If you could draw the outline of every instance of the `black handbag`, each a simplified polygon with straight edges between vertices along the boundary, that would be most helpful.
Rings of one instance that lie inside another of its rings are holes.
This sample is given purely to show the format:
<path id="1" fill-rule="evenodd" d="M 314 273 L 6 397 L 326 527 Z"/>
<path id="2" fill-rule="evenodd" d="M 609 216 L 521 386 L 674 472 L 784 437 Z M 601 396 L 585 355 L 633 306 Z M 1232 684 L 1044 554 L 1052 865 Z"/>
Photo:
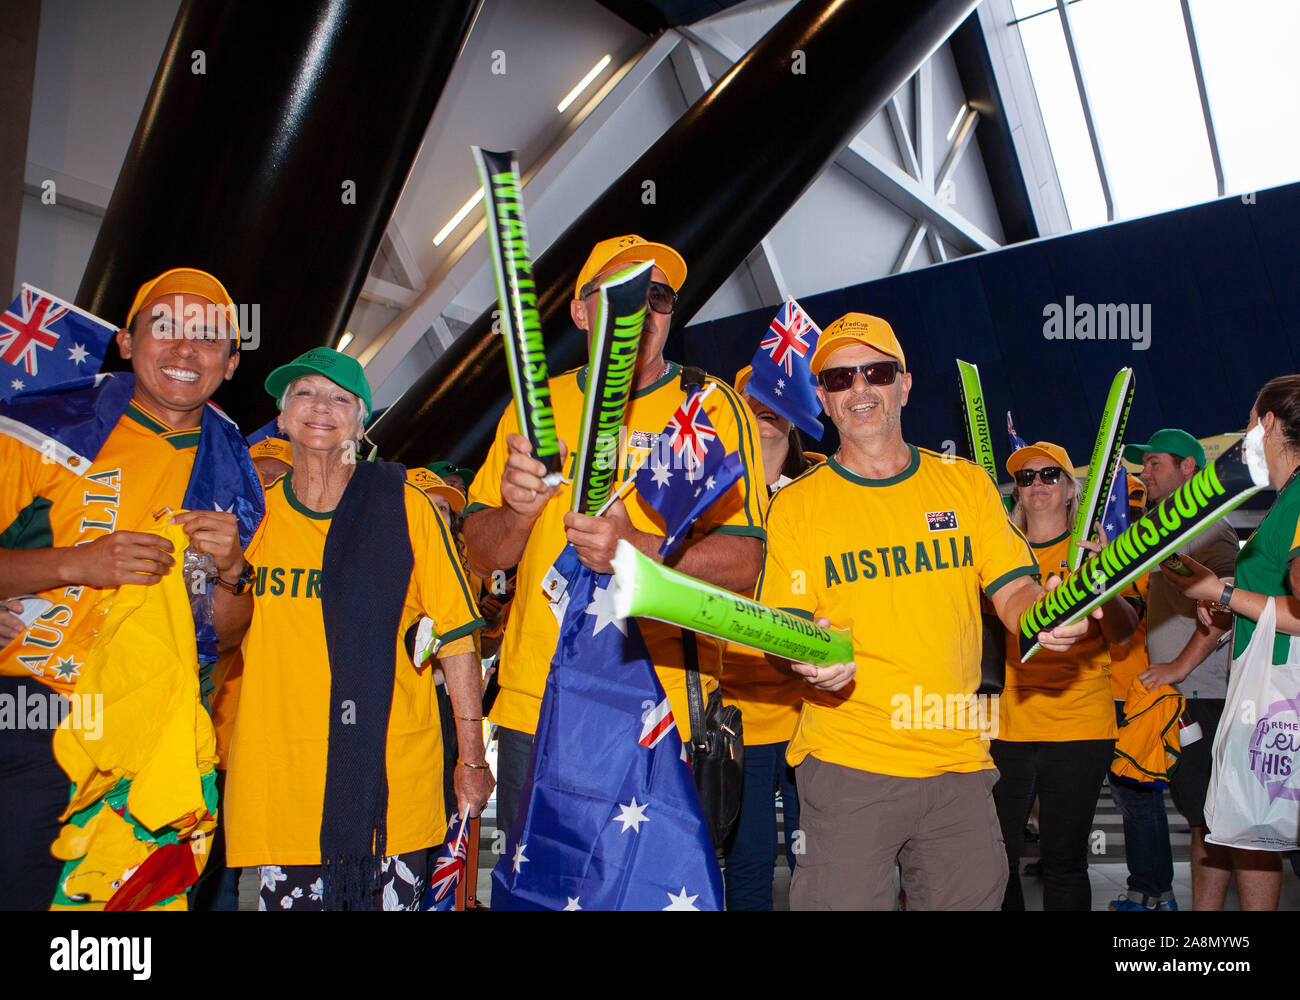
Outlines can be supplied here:
<path id="1" fill-rule="evenodd" d="M 701 804 L 715 847 L 721 847 L 734 830 L 739 817 L 743 784 L 743 729 L 740 708 L 722 705 L 720 690 L 714 689 L 705 705 L 698 667 L 698 655 L 695 632 L 682 630 L 690 722 L 690 739 L 687 752 Z"/>

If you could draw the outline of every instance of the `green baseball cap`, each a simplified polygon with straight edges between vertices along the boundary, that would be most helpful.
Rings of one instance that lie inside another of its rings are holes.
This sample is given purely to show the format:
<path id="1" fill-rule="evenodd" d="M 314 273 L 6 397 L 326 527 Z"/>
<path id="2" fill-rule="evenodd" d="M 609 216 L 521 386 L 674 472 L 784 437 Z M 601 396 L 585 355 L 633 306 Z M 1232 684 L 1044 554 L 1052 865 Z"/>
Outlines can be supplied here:
<path id="1" fill-rule="evenodd" d="M 290 363 L 280 366 L 267 376 L 264 385 L 267 392 L 278 401 L 289 384 L 296 379 L 312 375 L 321 375 L 360 398 L 364 403 L 367 416 L 372 410 L 371 390 L 361 365 L 357 360 L 344 353 L 325 347 L 317 347 L 304 353 Z"/>
<path id="2" fill-rule="evenodd" d="M 425 467 L 445 480 L 448 475 L 459 476 L 468 488 L 475 476 L 475 470 L 456 466 L 448 461 L 436 461 Z"/>
<path id="3" fill-rule="evenodd" d="M 1122 456 L 1126 461 L 1141 465 L 1145 453 L 1166 453 L 1181 458 L 1191 457 L 1195 459 L 1197 469 L 1203 469 L 1207 463 L 1203 447 L 1197 439 L 1187 432 L 1180 429 L 1161 429 L 1153 433 L 1148 442 L 1125 445 Z"/>

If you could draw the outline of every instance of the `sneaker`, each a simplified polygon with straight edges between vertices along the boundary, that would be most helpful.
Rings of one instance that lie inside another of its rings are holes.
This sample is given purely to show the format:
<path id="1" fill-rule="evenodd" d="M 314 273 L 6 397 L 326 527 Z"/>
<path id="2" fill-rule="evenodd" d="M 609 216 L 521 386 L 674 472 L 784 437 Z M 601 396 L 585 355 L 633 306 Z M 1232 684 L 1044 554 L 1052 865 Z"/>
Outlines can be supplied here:
<path id="1" fill-rule="evenodd" d="M 1163 911 L 1174 912 L 1178 911 L 1177 903 L 1172 893 L 1166 897 L 1153 897 L 1130 890 L 1124 895 L 1112 901 L 1108 905 L 1109 911 Z"/>

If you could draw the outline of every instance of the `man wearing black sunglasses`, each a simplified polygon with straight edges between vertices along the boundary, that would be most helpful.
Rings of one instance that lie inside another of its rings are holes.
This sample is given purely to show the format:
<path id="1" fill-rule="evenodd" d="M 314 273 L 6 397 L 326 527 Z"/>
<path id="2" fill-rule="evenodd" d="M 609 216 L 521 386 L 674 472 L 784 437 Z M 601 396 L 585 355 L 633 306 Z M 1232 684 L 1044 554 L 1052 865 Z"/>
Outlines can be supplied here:
<path id="1" fill-rule="evenodd" d="M 518 565 L 516 596 L 503 640 L 499 673 L 500 692 L 489 716 L 499 727 L 497 828 L 509 832 L 518 806 L 550 662 L 557 643 L 558 627 L 540 583 L 566 541 L 572 542 L 583 564 L 606 573 L 618 539 L 624 538 L 655 559 L 662 532 L 634 492 L 599 518 L 571 512 L 571 481 L 549 488 L 542 480 L 545 469 L 532 455 L 528 441 L 518 434 L 513 406 L 506 409 L 485 463 L 471 486 L 464 530 L 472 570 L 487 579 L 493 571 Z M 618 461 L 618 483 L 637 467 L 688 394 L 682 367 L 663 358 L 677 291 L 686 275 L 686 264 L 673 248 L 630 235 L 602 241 L 594 247 L 575 283 L 570 315 L 579 329 L 589 330 L 602 283 L 632 264 L 652 260 L 651 283 Z M 670 561 L 680 571 L 737 592 L 751 590 L 761 567 L 765 497 L 754 416 L 731 387 L 694 370 L 695 378 L 712 386 L 702 405 L 727 452 L 740 452 L 745 472 L 741 480 L 698 520 L 691 537 Z M 680 629 L 643 619 L 640 628 L 684 739 L 690 735 L 684 664 L 688 655 Z M 583 368 L 549 380 L 557 433 L 563 446 L 577 443 L 587 372 Z M 701 635 L 695 642 L 704 696 L 718 687 L 723 644 Z M 574 477 L 574 454 L 567 455 L 565 473 L 569 481 Z"/>
<path id="2" fill-rule="evenodd" d="M 1008 869 L 991 793 L 996 776 L 986 743 L 993 725 L 974 695 L 981 678 L 981 590 L 1008 627 L 1043 592 L 1033 578 L 1038 569 L 1025 538 L 1009 523 L 992 480 L 974 463 L 917 448 L 903 440 L 900 417 L 913 384 L 903 350 L 889 324 L 881 318 L 852 312 L 824 328 L 811 361 L 820 400 L 840 432 L 840 452 L 777 493 L 769 509 L 767 553 L 758 593 L 760 601 L 853 633 L 855 662 L 828 666 L 790 665 L 807 682 L 803 708 L 786 759 L 796 767 L 805 850 L 792 876 L 791 909 L 892 909 L 897 899 L 893 870 L 900 865 L 909 909 L 996 909 L 1001 902 Z M 1047 648 L 1066 649 L 1088 630 L 1086 622 L 1039 636 Z"/>

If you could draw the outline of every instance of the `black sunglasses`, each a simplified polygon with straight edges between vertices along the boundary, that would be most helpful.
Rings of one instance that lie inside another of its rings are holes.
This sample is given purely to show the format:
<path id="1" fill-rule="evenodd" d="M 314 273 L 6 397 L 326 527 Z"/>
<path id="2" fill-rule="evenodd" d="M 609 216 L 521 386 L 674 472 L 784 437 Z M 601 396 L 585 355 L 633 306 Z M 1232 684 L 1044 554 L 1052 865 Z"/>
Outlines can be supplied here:
<path id="1" fill-rule="evenodd" d="M 1019 469 L 1014 474 L 1014 479 L 1019 487 L 1028 487 L 1032 485 L 1036 477 L 1040 478 L 1045 485 L 1054 485 L 1059 482 L 1063 472 L 1062 468 L 1058 466 L 1050 466 L 1039 469 Z"/>
<path id="2" fill-rule="evenodd" d="M 648 288 L 647 303 L 652 311 L 666 315 L 672 314 L 678 297 L 671 287 L 664 283 L 651 281 Z M 583 287 L 579 297 L 583 299 L 598 291 L 601 286 L 596 281 L 592 281 Z"/>
<path id="3" fill-rule="evenodd" d="M 830 392 L 838 392 L 850 389 L 854 383 L 857 373 L 862 373 L 867 384 L 873 386 L 885 386 L 893 384 L 900 368 L 899 363 L 895 361 L 883 361 L 854 366 L 842 366 L 823 369 L 818 377 L 823 388 Z"/>

